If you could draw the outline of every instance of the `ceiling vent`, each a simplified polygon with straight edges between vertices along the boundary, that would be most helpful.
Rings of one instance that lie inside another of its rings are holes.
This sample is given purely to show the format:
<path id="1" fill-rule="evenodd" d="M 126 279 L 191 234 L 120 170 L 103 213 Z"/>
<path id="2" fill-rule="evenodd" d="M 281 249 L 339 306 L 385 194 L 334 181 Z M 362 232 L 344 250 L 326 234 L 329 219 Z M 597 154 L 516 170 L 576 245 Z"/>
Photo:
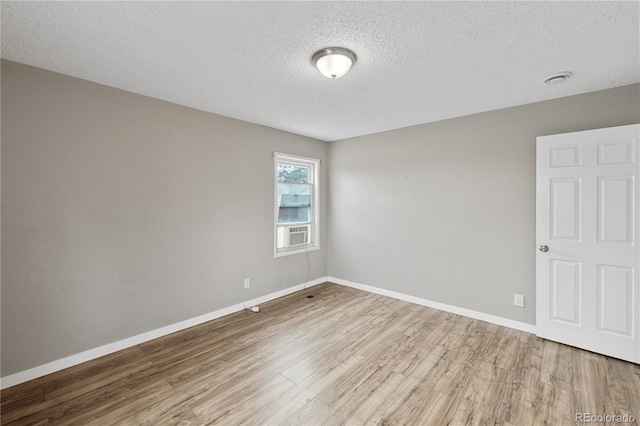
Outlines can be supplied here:
<path id="1" fill-rule="evenodd" d="M 561 72 L 550 75 L 544 78 L 544 83 L 549 84 L 556 84 L 564 81 L 568 79 L 572 76 L 572 72 L 564 71 L 565 72 Z"/>

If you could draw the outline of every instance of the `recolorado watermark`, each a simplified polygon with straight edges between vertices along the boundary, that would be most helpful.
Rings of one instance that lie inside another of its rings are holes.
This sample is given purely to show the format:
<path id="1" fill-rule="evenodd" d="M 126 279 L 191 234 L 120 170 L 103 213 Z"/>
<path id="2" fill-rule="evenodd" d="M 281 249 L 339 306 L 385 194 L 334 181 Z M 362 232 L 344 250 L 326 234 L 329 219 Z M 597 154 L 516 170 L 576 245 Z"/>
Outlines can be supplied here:
<path id="1" fill-rule="evenodd" d="M 618 415 L 583 413 L 575 413 L 575 422 L 578 423 L 633 423 L 636 421 L 636 417 L 630 414 Z"/>

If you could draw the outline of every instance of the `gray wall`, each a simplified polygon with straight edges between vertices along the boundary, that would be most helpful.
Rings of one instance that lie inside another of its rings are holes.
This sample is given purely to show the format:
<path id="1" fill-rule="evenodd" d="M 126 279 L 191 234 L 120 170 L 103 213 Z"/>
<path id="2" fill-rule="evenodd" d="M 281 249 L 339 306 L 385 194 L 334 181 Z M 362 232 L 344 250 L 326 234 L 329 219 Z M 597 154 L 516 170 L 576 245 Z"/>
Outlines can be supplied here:
<path id="1" fill-rule="evenodd" d="M 320 265 L 328 252 L 328 272 L 331 276 L 534 324 L 535 256 L 535 136 L 640 122 L 640 85 L 635 85 L 423 125 L 328 144 L 268 128 L 215 115 L 7 61 L 2 61 L 2 314 L 2 377 L 7 375 L 301 283 L 306 280 L 306 261 L 302 254 L 273 259 L 273 150 L 327 160 L 322 163 L 322 193 L 324 225 L 320 251 L 311 252 L 311 280 L 328 274 Z M 525 294 L 525 309 L 512 307 L 513 292 Z M 242 279 L 250 276 L 253 288 L 243 291 Z"/>
<path id="2" fill-rule="evenodd" d="M 327 159 L 327 143 L 207 113 L 12 62 L 2 61 L 2 347 L 2 377 L 58 359 L 305 282 L 308 267 L 304 255 L 273 258 L 273 151 Z M 327 248 L 323 231 L 320 251 L 311 252 L 311 280 L 327 274 L 320 266 Z M 321 185 L 326 189 L 326 160 L 322 167 Z M 251 277 L 252 289 L 243 290 L 244 277 Z"/>
<path id="3" fill-rule="evenodd" d="M 528 323 L 535 324 L 535 136 L 614 126 L 640 122 L 640 85 L 624 87 L 489 112 L 345 140 L 331 143 L 329 163 L 329 275 L 334 277 Z M 513 293 L 525 294 L 525 308 L 513 307 Z"/>

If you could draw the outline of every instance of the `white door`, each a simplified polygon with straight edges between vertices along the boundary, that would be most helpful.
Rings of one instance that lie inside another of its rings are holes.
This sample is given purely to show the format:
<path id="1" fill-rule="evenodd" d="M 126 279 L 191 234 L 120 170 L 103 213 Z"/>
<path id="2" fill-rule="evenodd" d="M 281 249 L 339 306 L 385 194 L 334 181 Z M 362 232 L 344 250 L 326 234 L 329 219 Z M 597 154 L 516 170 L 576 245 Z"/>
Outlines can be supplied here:
<path id="1" fill-rule="evenodd" d="M 640 364 L 640 302 L 639 199 L 639 156 L 640 124 L 609 128 L 541 137 L 537 137 L 537 259 L 536 263 L 537 294 L 536 298 L 537 334 L 541 337 Z"/>

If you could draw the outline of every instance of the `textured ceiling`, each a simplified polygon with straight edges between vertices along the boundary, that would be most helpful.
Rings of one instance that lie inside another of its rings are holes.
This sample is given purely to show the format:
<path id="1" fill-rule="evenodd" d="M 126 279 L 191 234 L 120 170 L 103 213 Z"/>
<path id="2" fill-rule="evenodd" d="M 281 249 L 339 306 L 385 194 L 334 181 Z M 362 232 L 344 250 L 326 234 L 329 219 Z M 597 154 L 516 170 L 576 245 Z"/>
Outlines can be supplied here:
<path id="1" fill-rule="evenodd" d="M 15 2 L 1 1 L 2 54 L 4 58 L 207 111 L 329 141 L 501 108 L 640 82 L 639 2 L 628 2 Z M 327 46 L 343 46 L 355 51 L 359 60 L 348 75 L 333 81 L 321 75 L 309 62 L 314 52 Z M 543 85 L 543 76 L 565 70 L 574 72 L 572 79 L 557 85 Z"/>

